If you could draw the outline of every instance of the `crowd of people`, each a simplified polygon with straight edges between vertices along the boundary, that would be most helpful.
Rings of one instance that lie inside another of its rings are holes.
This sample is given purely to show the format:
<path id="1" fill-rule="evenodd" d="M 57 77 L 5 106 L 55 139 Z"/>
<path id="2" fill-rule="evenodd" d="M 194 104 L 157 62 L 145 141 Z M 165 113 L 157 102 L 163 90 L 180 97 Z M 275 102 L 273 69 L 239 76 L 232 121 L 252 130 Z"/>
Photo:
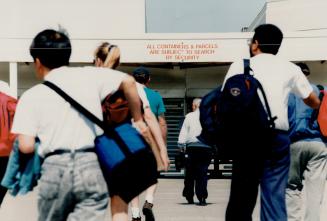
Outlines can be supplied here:
<path id="1" fill-rule="evenodd" d="M 264 88 L 272 114 L 277 117 L 273 135 L 266 145 L 270 147 L 269 157 L 262 158 L 250 156 L 253 152 L 245 151 L 242 158 L 233 159 L 233 164 L 230 194 L 225 216 L 227 221 L 250 221 L 256 204 L 260 185 L 260 221 L 271 221 L 302 220 L 301 202 L 301 191 L 305 185 L 307 199 L 304 217 L 305 221 L 318 221 L 327 172 L 327 151 L 324 138 L 321 134 L 316 119 L 312 118 L 320 107 L 319 90 L 315 85 L 311 85 L 305 76 L 310 74 L 309 67 L 303 63 L 295 64 L 276 56 L 284 37 L 279 28 L 271 24 L 265 24 L 257 27 L 249 44 L 251 70 Z M 94 139 L 103 131 L 53 91 L 43 84 L 38 84 L 23 93 L 17 104 L 11 132 L 17 136 L 20 155 L 30 155 L 36 151 L 42 160 L 41 176 L 38 182 L 38 221 L 51 220 L 104 220 L 109 204 L 113 221 L 128 221 L 128 203 L 121 198 L 118 191 L 108 185 L 108 180 L 104 177 L 94 147 Z M 163 170 L 168 171 L 170 163 L 167 152 L 167 126 L 164 114 L 166 112 L 161 94 L 149 88 L 150 72 L 144 67 L 135 68 L 131 76 L 117 70 L 120 60 L 120 51 L 118 46 L 105 42 L 95 49 L 94 58 L 94 67 L 69 67 L 69 61 L 72 50 L 70 40 L 66 34 L 60 31 L 48 29 L 36 34 L 29 50 L 34 62 L 36 76 L 42 80 L 54 83 L 98 118 L 107 120 L 103 110 L 103 103 L 106 98 L 118 91 L 122 92 L 129 108 L 129 121 L 143 135 L 150 130 L 158 147 L 163 165 Z M 194 192 L 199 202 L 198 205 L 205 206 L 208 195 L 207 185 L 208 181 L 207 171 L 213 155 L 213 147 L 202 142 L 197 138 L 201 132 L 200 112 L 201 98 L 195 98 L 192 104 L 192 112 L 187 114 L 179 134 L 178 145 L 186 156 L 184 187 L 182 194 L 190 204 L 194 204 Z M 152 211 L 157 183 L 145 189 L 145 200 L 142 209 L 146 221 L 155 221 L 155 215 Z M 243 72 L 243 61 L 232 63 L 226 75 L 222 87 L 228 79 Z M 131 203 L 132 221 L 142 220 L 139 197 L 135 196 Z M 9 154 L 0 155 L 0 176 L 3 177 Z M 0 187 L 0 204 L 6 192 L 6 188 Z M 0 88 L 1 92 L 10 95 L 7 91 Z M 246 146 L 243 150 L 250 150 L 252 146 Z"/>

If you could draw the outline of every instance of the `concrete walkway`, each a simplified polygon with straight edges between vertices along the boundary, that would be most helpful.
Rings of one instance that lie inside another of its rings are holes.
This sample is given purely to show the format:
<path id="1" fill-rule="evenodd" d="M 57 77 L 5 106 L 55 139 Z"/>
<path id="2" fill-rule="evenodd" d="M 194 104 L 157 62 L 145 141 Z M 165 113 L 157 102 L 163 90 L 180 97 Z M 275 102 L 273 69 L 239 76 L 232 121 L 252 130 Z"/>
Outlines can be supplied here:
<path id="1" fill-rule="evenodd" d="M 156 217 L 156 221 L 223 221 L 227 202 L 228 201 L 230 180 L 222 180 L 214 179 L 209 181 L 209 196 L 207 200 L 208 206 L 188 205 L 185 200 L 181 195 L 183 184 L 183 179 L 161 179 L 156 196 L 154 210 Z M 36 198 L 37 190 L 25 196 L 21 196 L 14 198 L 8 195 L 4 198 L 4 203 L 0 211 L 0 221 L 36 221 L 37 219 Z M 325 200 L 323 204 L 321 220 L 327 220 L 327 188 L 324 194 L 325 194 Z M 258 221 L 258 208 L 256 208 L 254 214 L 254 221 Z M 141 197 L 141 202 L 143 202 L 143 197 Z M 110 221 L 109 217 L 106 221 Z M 196 198 L 195 201 L 197 203 Z"/>

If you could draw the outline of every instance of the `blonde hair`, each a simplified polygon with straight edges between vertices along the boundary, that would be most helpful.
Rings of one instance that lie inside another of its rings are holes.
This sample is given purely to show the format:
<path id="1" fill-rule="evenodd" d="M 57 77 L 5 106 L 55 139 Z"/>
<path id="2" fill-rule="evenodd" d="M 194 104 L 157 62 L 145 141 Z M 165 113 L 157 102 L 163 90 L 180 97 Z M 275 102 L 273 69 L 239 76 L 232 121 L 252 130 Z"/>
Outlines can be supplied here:
<path id="1" fill-rule="evenodd" d="M 102 65 L 101 66 L 110 68 L 115 69 L 117 68 L 120 62 L 120 50 L 118 47 L 118 46 L 111 44 L 107 42 L 103 42 L 95 51 L 94 55 L 95 57 L 95 59 L 99 59 L 102 63 Z"/>

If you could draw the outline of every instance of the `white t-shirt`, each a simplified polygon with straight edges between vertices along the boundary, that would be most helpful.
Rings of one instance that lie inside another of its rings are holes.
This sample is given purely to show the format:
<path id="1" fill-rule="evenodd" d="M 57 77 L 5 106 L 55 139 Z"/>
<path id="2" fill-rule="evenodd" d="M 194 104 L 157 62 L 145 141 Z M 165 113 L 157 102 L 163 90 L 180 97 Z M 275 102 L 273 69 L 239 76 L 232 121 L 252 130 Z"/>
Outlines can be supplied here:
<path id="1" fill-rule="evenodd" d="M 95 136 L 101 134 L 103 131 L 92 123 L 76 110 L 57 93 L 43 84 L 38 84 L 25 92 L 19 100 L 14 119 L 12 130 L 13 133 L 36 136 L 40 139 L 39 154 L 42 156 L 57 149 L 80 149 L 94 146 L 94 140 Z M 100 119 L 102 119 L 101 101 L 109 94 L 115 92 L 119 87 L 122 81 L 127 75 L 118 71 L 113 70 L 106 68 L 84 67 L 73 68 L 67 67 L 63 67 L 52 70 L 45 78 L 46 81 L 51 81 Z"/>
<path id="2" fill-rule="evenodd" d="M 199 109 L 198 109 L 193 112 L 188 113 L 185 117 L 185 119 L 178 138 L 178 143 L 182 144 L 186 144 L 195 142 L 199 142 L 199 139 L 198 141 L 197 136 L 201 134 L 202 128 L 200 122 L 200 113 Z"/>
<path id="3" fill-rule="evenodd" d="M 276 129 L 287 130 L 289 129 L 287 109 L 289 93 L 293 93 L 303 99 L 308 97 L 313 90 L 312 87 L 298 66 L 290 62 L 283 60 L 277 56 L 270 54 L 263 53 L 255 56 L 250 59 L 250 66 L 252 69 L 255 77 L 259 80 L 263 87 L 273 116 L 277 116 L 276 125 Z M 244 66 L 243 61 L 239 61 L 232 64 L 225 78 L 224 83 L 230 77 L 234 75 L 243 73 Z"/>

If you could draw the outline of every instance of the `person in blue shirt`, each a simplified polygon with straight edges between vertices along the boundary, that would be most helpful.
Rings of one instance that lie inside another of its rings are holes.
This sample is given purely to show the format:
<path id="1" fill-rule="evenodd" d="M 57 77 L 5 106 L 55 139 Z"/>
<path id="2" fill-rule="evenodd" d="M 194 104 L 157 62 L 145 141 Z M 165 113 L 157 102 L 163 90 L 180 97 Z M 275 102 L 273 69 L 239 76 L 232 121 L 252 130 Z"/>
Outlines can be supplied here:
<path id="1" fill-rule="evenodd" d="M 139 67 L 133 71 L 133 76 L 137 82 L 144 86 L 144 90 L 150 105 L 151 110 L 157 118 L 162 133 L 163 139 L 166 143 L 167 133 L 167 126 L 164 113 L 167 112 L 164 105 L 162 96 L 158 92 L 153 90 L 148 87 L 150 80 L 150 73 L 145 67 Z M 142 211 L 145 217 L 145 221 L 154 221 L 155 219 L 152 209 L 153 206 L 154 196 L 157 186 L 157 184 L 154 184 L 146 190 L 145 198 L 145 202 L 143 206 Z M 132 221 L 140 221 L 141 219 L 139 208 L 139 198 L 135 197 L 131 202 Z"/>
<path id="2" fill-rule="evenodd" d="M 317 120 L 313 118 L 314 114 L 314 110 L 304 104 L 302 100 L 291 94 L 289 98 L 288 109 L 290 130 L 289 128 L 291 144 L 290 148 L 291 154 L 291 159 L 288 182 L 286 192 L 286 196 L 288 219 L 290 221 L 299 221 L 303 220 L 302 215 L 303 213 L 301 209 L 302 205 L 302 194 L 303 184 L 305 185 L 306 193 L 306 201 L 305 206 L 304 221 L 320 221 L 320 208 L 324 194 L 324 190 L 327 174 L 327 151 L 325 143 L 320 132 Z M 310 75 L 310 71 L 308 67 L 305 63 L 299 63 L 297 64 L 306 76 Z M 314 85 L 312 85 L 316 94 L 320 94 L 318 88 Z"/>
<path id="3" fill-rule="evenodd" d="M 156 91 L 148 87 L 151 79 L 150 77 L 150 73 L 147 69 L 143 67 L 139 67 L 133 71 L 133 75 L 136 81 L 141 84 L 144 85 L 144 90 L 149 101 L 151 110 L 157 118 L 163 135 L 164 140 L 166 140 L 167 132 L 167 126 L 164 113 L 165 114 L 166 110 L 164 104 L 163 99 L 159 92 Z"/>

